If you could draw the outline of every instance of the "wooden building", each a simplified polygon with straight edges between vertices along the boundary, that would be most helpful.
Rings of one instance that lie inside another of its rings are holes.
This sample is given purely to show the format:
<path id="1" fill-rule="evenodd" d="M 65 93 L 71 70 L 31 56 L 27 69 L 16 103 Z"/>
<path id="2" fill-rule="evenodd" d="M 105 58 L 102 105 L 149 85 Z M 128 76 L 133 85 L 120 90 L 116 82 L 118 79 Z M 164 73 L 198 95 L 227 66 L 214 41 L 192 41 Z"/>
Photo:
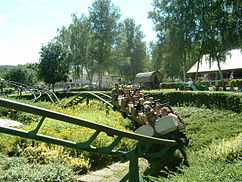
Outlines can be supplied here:
<path id="1" fill-rule="evenodd" d="M 226 61 L 220 64 L 223 75 L 225 79 L 230 79 L 230 77 L 233 79 L 242 79 L 242 50 L 240 49 L 236 49 L 229 51 L 229 53 L 226 57 Z M 216 61 L 214 62 L 210 65 L 209 62 L 209 57 L 208 55 L 204 55 L 198 66 L 198 62 L 196 63 L 189 69 L 187 73 L 190 77 L 195 78 L 196 73 L 198 68 L 198 77 L 202 78 L 205 80 L 216 80 L 220 79 L 218 66 Z"/>

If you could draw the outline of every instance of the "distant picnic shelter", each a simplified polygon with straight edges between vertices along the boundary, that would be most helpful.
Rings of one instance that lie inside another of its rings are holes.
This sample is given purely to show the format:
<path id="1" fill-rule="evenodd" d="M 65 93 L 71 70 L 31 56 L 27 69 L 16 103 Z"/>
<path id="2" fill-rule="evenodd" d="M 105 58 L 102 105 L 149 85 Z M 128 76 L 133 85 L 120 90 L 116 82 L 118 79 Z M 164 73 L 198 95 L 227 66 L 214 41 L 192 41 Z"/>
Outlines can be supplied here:
<path id="1" fill-rule="evenodd" d="M 232 73 L 233 75 L 233 79 L 242 79 L 242 50 L 240 49 L 234 49 L 228 52 L 230 53 L 226 56 L 226 58 L 225 62 L 221 62 L 221 64 L 220 64 L 223 75 L 225 79 L 229 79 Z M 190 77 L 195 78 L 196 71 L 197 73 L 198 71 L 198 77 L 202 77 L 207 79 L 208 80 L 216 80 L 220 79 L 219 75 L 219 71 L 218 66 L 216 61 L 214 62 L 210 65 L 208 60 L 209 58 L 209 56 L 208 55 L 204 55 L 201 60 L 198 66 L 198 62 L 196 62 L 187 72 L 188 75 L 190 75 Z"/>

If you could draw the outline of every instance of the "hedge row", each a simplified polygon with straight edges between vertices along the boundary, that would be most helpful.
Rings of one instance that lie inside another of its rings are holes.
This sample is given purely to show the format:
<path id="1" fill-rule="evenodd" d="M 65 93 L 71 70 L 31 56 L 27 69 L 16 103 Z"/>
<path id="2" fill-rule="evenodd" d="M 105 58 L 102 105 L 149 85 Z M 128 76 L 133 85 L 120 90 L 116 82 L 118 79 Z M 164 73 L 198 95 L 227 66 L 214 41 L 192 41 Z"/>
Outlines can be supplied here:
<path id="1" fill-rule="evenodd" d="M 230 81 L 230 85 L 240 87 L 242 86 L 242 79 L 235 79 Z"/>
<path id="2" fill-rule="evenodd" d="M 179 82 L 162 82 L 160 85 L 161 88 L 164 89 L 174 89 L 179 88 L 179 87 L 181 83 Z"/>
<path id="3" fill-rule="evenodd" d="M 230 110 L 238 113 L 242 112 L 242 93 L 225 92 L 203 91 L 142 91 L 146 93 L 144 94 L 148 94 L 153 97 L 154 97 L 155 100 L 159 99 L 161 103 L 166 103 L 172 106 L 190 106 L 199 107 L 214 108 L 219 109 Z M 110 96 L 110 92 L 104 91 L 103 93 L 109 94 Z M 66 93 L 66 95 L 64 94 L 66 97 L 70 93 Z"/>
<path id="4" fill-rule="evenodd" d="M 242 94 L 238 93 L 215 92 L 211 92 L 207 91 L 206 92 L 196 91 L 174 91 L 168 92 L 153 91 L 148 93 L 154 97 L 154 99 L 159 99 L 161 103 L 166 103 L 172 106 L 184 105 L 185 106 L 203 107 L 220 109 L 231 110 L 237 112 L 242 112 Z"/>
<path id="5" fill-rule="evenodd" d="M 181 83 L 179 82 L 162 82 L 160 86 L 163 89 L 172 89 L 179 88 L 179 87 Z M 242 85 L 242 79 L 235 79 L 231 80 L 224 80 L 224 82 L 226 86 L 230 86 L 241 87 Z M 217 80 L 213 81 L 203 81 L 199 82 L 203 85 L 210 86 L 222 86 L 222 81 L 220 80 Z"/>
<path id="6" fill-rule="evenodd" d="M 242 112 L 242 93 L 223 92 L 205 91 L 207 92 L 199 91 L 142 91 L 148 94 L 149 94 L 154 97 L 155 100 L 159 99 L 161 103 L 166 103 L 172 106 L 182 106 L 182 105 L 186 106 L 203 107 L 220 109 L 231 110 L 237 112 Z M 56 93 L 57 97 L 61 99 L 65 97 L 75 96 L 79 94 L 81 92 L 73 92 L 69 93 Z M 102 92 L 110 95 L 110 91 L 106 91 Z"/>
<path id="7" fill-rule="evenodd" d="M 183 83 L 187 83 L 185 82 L 164 82 L 160 84 L 160 88 L 163 89 L 175 89 L 180 88 Z M 214 85 L 216 85 L 211 83 L 213 82 L 205 81 L 201 81 L 203 82 L 198 82 L 202 85 L 209 86 Z"/>

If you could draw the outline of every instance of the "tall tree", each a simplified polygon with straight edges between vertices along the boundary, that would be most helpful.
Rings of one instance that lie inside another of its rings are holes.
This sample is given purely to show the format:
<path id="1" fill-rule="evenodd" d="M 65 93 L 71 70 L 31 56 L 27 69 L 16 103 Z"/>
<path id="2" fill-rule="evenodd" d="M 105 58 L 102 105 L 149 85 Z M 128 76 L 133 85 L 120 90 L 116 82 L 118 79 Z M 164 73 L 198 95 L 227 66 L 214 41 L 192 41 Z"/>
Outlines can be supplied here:
<path id="1" fill-rule="evenodd" d="M 209 55 L 209 63 L 217 62 L 219 70 L 219 74 L 223 84 L 224 84 L 223 76 L 220 64 L 225 61 L 227 52 L 233 48 L 240 48 L 242 44 L 241 43 L 241 30 L 240 21 L 241 23 L 242 10 L 240 2 L 236 0 L 218 0 L 214 1 L 204 0 L 205 1 L 198 0 L 199 3 L 197 7 L 197 27 L 198 31 L 197 32 L 197 37 L 199 37 L 199 41 L 201 42 L 203 53 Z"/>
<path id="2" fill-rule="evenodd" d="M 86 71 L 91 85 L 93 77 L 95 71 L 98 70 L 97 67 L 97 62 L 93 57 L 92 59 L 91 50 L 94 48 L 92 42 L 92 36 L 93 34 L 90 28 L 89 18 L 83 15 L 79 19 L 76 14 L 72 14 L 72 22 L 69 26 L 68 28 L 63 27 L 59 31 L 59 35 L 57 36 L 57 40 L 68 49 L 70 53 L 69 56 L 71 66 L 74 68 L 74 72 L 72 72 L 74 80 L 79 79 L 83 80 L 82 79 L 82 75 L 85 68 Z"/>
<path id="3" fill-rule="evenodd" d="M 66 81 L 67 77 L 67 74 L 69 70 L 68 53 L 66 49 L 65 50 L 61 44 L 54 42 L 49 42 L 46 46 L 42 46 L 41 48 L 40 57 L 39 70 L 40 78 L 42 78 L 47 84 L 51 84 L 52 86 L 53 92 L 54 90 L 54 86 L 56 82 L 62 81 Z"/>
<path id="4" fill-rule="evenodd" d="M 134 80 L 135 76 L 138 72 L 142 72 L 145 68 L 146 49 L 146 45 L 144 41 L 142 39 L 145 37 L 140 29 L 140 25 L 136 25 L 134 20 L 130 18 L 126 18 L 123 22 L 121 26 L 120 37 L 117 49 L 120 52 L 116 55 L 120 56 L 114 60 L 120 60 L 117 62 L 115 62 L 115 66 L 118 67 L 120 74 L 128 80 Z"/>
<path id="5" fill-rule="evenodd" d="M 163 59 L 165 58 L 168 65 L 169 69 L 173 69 L 173 65 L 175 67 L 180 66 L 183 74 L 184 79 L 186 79 L 186 73 L 187 65 L 189 57 L 188 55 L 190 51 L 191 47 L 192 35 L 193 27 L 195 27 L 195 23 L 193 20 L 193 10 L 194 4 L 192 0 L 187 0 L 183 1 L 177 0 L 172 1 L 166 0 L 154 0 L 153 4 L 155 9 L 149 13 L 149 17 L 154 21 L 160 44 L 160 45 L 164 46 L 163 50 Z M 172 73 L 169 74 L 169 76 L 173 77 Z"/>
<path id="6" fill-rule="evenodd" d="M 108 69 L 110 60 L 112 55 L 112 49 L 113 49 L 118 32 L 118 21 L 120 17 L 120 14 L 118 9 L 112 4 L 110 0 L 96 0 L 89 9 L 90 25 L 91 29 L 93 33 L 92 39 L 92 56 L 93 60 L 96 60 L 98 64 L 98 73 L 99 85 L 101 88 L 102 84 L 102 77 L 105 71 Z"/>
<path id="7" fill-rule="evenodd" d="M 210 62 L 216 61 L 219 68 L 221 62 L 224 61 L 226 52 L 230 49 L 241 47 L 241 38 L 240 21 L 242 13 L 240 4 L 238 0 L 183 0 L 185 1 L 177 0 L 154 0 L 154 10 L 148 14 L 150 18 L 152 18 L 155 24 L 159 39 L 167 49 L 166 48 L 165 54 L 174 54 L 181 58 L 181 59 L 176 58 L 178 64 L 180 64 L 183 69 L 183 75 L 187 70 L 187 65 L 189 65 L 194 53 L 196 54 L 196 58 L 205 54 L 210 54 Z M 222 74 L 220 70 L 221 79 L 222 78 Z M 171 47 L 172 43 L 174 47 Z"/>

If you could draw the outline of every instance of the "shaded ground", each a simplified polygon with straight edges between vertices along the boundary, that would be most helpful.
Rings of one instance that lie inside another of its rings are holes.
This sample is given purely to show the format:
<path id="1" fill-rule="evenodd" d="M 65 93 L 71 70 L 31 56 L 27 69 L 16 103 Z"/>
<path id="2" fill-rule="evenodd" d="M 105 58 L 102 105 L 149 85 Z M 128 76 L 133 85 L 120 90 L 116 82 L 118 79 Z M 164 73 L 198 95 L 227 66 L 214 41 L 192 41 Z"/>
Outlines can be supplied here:
<path id="1" fill-rule="evenodd" d="M 88 174 L 82 176 L 77 179 L 78 182 L 115 182 L 119 181 L 128 173 L 129 169 L 129 162 L 124 162 L 126 163 L 117 162 L 119 163 L 115 163 L 100 170 L 91 172 Z M 148 165 L 147 161 L 144 159 L 139 159 L 139 162 L 140 172 L 142 172 L 145 170 Z"/>

